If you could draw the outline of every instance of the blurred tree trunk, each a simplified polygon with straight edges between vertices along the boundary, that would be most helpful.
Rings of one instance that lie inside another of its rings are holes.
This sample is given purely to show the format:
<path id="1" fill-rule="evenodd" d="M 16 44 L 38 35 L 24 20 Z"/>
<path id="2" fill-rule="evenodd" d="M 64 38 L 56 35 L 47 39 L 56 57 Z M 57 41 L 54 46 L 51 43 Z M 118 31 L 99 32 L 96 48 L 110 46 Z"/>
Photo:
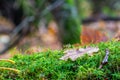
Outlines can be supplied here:
<path id="1" fill-rule="evenodd" d="M 79 43 L 80 41 L 80 35 L 81 29 L 79 16 L 78 12 L 79 13 L 77 8 L 78 8 L 75 2 L 76 1 L 78 0 L 64 0 L 64 4 L 61 6 L 52 11 L 52 13 L 55 19 L 58 23 L 60 31 L 60 38 L 63 44 L 67 44 L 71 43 L 69 44 Z"/>

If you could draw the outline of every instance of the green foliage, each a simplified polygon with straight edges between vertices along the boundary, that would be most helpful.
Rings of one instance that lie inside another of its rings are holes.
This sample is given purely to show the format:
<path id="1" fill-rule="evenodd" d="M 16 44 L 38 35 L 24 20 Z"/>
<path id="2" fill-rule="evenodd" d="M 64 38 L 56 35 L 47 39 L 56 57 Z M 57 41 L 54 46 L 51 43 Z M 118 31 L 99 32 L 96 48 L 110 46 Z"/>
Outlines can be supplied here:
<path id="1" fill-rule="evenodd" d="M 34 14 L 35 14 L 35 9 L 33 9 L 33 7 L 29 1 L 27 0 L 17 0 L 17 3 L 18 7 L 22 8 L 23 11 L 25 15 L 30 16 Z"/>
<path id="2" fill-rule="evenodd" d="M 17 55 L 10 59 L 16 62 L 15 64 L 11 64 L 6 62 L 0 62 L 0 67 L 8 67 L 17 69 L 21 71 L 19 74 L 17 74 L 13 72 L 7 70 L 5 71 L 0 70 L 0 80 L 37 80 L 47 79 L 50 80 L 87 80 L 104 80 L 106 79 L 111 80 L 109 79 L 115 80 L 119 80 L 120 78 L 120 42 L 116 42 L 113 41 L 109 42 L 103 43 L 105 42 L 95 45 L 90 45 L 93 46 L 98 46 L 100 49 L 100 51 L 96 53 L 92 56 L 84 55 L 83 57 L 79 58 L 75 61 L 67 60 L 69 61 L 64 61 L 59 59 L 60 57 L 64 55 L 63 52 L 63 50 L 57 51 L 52 51 L 50 50 L 46 52 L 43 52 L 30 55 L 24 54 L 26 55 Z M 105 55 L 105 52 L 106 48 L 109 49 L 110 53 L 109 55 L 108 62 L 106 65 L 104 65 L 102 69 L 98 69 Z"/>
<path id="3" fill-rule="evenodd" d="M 70 44 L 68 43 L 72 44 L 76 43 L 80 43 L 80 39 L 81 27 L 81 21 L 80 20 L 78 8 L 75 2 L 77 1 L 75 0 L 76 1 L 72 0 L 66 0 L 64 5 L 63 6 L 64 11 L 62 12 L 65 12 L 67 16 L 63 19 L 63 21 L 64 25 L 63 23 L 64 27 L 63 30 L 64 32 L 61 37 L 64 39 L 62 40 L 64 44 Z"/>

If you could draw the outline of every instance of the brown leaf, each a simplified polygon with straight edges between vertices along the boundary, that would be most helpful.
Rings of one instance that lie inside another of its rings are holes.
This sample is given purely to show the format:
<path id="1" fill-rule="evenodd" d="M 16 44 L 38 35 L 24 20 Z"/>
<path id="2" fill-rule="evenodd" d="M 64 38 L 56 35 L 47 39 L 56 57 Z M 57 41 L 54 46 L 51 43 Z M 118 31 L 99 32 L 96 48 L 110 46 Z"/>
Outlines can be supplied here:
<path id="1" fill-rule="evenodd" d="M 82 32 L 80 37 L 82 45 L 84 45 L 92 43 L 96 43 L 104 41 L 107 41 L 108 39 L 106 35 L 98 30 L 92 29 L 93 28 L 83 27 Z"/>
<path id="2" fill-rule="evenodd" d="M 113 39 L 117 40 L 115 41 L 120 41 L 120 31 L 118 31 L 114 37 Z"/>
<path id="3" fill-rule="evenodd" d="M 64 60 L 66 60 L 70 58 L 73 62 L 74 61 L 78 58 L 82 56 L 86 53 L 89 55 L 92 55 L 93 52 L 98 52 L 99 48 L 95 47 L 88 47 L 86 48 L 75 49 L 67 50 L 63 53 L 67 53 L 59 59 Z"/>

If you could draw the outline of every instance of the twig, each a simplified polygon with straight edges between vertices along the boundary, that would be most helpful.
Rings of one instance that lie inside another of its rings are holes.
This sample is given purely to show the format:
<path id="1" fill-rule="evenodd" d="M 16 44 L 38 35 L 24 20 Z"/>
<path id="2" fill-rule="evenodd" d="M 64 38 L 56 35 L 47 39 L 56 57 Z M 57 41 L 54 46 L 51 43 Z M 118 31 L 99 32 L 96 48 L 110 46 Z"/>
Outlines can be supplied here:
<path id="1" fill-rule="evenodd" d="M 106 49 L 106 54 L 100 66 L 99 67 L 100 70 L 103 66 L 104 65 L 108 63 L 108 59 L 109 51 L 110 50 Z"/>
<path id="2" fill-rule="evenodd" d="M 111 17 L 107 16 L 109 17 L 100 17 L 99 19 L 95 18 L 87 18 L 82 20 L 82 24 L 86 24 L 94 22 L 99 21 L 101 20 L 106 22 L 107 21 L 120 21 L 120 17 Z"/>
<path id="3" fill-rule="evenodd" d="M 0 59 L 0 61 L 4 61 L 9 62 L 13 64 L 15 64 L 15 61 L 7 59 Z"/>
<path id="4" fill-rule="evenodd" d="M 20 74 L 20 70 L 19 70 L 12 68 L 0 67 L 0 70 L 5 70 L 12 71 L 18 74 L 19 72 Z"/>
<path id="5" fill-rule="evenodd" d="M 0 66 L 0 70 L 5 70 L 12 71 L 16 73 L 20 73 L 20 70 L 18 70 L 13 68 L 1 67 Z M 4 61 L 9 62 L 13 64 L 15 64 L 15 61 L 7 59 L 0 59 L 0 61 Z"/>

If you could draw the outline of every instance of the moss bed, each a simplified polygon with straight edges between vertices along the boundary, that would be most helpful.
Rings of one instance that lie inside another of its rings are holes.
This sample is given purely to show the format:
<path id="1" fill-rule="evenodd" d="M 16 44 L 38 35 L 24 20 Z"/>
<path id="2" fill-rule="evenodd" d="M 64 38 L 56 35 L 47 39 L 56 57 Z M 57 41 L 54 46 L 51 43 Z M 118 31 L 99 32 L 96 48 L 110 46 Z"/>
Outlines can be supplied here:
<path id="1" fill-rule="evenodd" d="M 92 56 L 91 57 L 85 54 L 85 55 L 79 58 L 75 61 L 67 60 L 69 61 L 64 61 L 59 59 L 60 57 L 64 55 L 63 50 L 57 51 L 52 51 L 50 50 L 46 52 L 42 52 L 30 55 L 24 54 L 26 55 L 21 55 L 19 54 L 14 56 L 11 60 L 15 61 L 15 64 L 7 63 L 9 62 L 0 61 L 0 67 L 7 67 L 17 69 L 21 72 L 16 72 L 8 70 L 4 70 L 0 69 L 0 80 L 120 80 L 120 42 L 111 41 L 111 42 L 104 42 L 94 45 L 90 45 L 93 46 L 98 46 L 100 50 Z M 109 53 L 108 63 L 105 65 L 104 65 L 102 69 L 97 68 L 100 66 L 100 65 L 105 55 L 105 50 L 108 49 L 109 49 L 110 55 Z"/>

